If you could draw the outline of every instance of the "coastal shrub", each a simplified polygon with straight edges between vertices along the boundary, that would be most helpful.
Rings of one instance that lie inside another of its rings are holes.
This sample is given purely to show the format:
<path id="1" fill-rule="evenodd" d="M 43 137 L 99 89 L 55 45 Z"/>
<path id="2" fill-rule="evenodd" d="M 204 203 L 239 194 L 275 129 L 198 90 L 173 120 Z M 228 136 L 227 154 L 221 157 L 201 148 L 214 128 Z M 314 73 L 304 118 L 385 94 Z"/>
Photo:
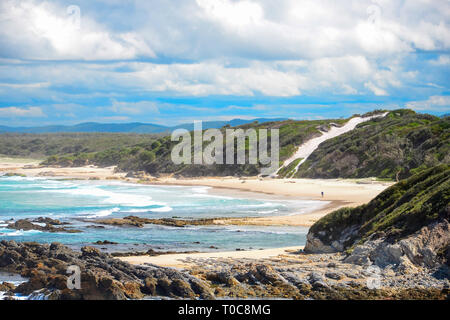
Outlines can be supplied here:
<path id="1" fill-rule="evenodd" d="M 406 236 L 439 219 L 450 219 L 450 165 L 441 165 L 423 170 L 423 171 L 388 188 L 367 204 L 354 208 L 342 208 L 331 213 L 322 218 L 311 227 L 310 231 L 321 238 L 323 242 L 328 244 L 341 237 L 343 233 L 351 228 L 356 228 L 357 232 L 352 235 L 346 243 L 347 247 L 357 242 L 361 243 L 374 234 L 383 234 L 392 239 Z"/>
<path id="2" fill-rule="evenodd" d="M 324 142 L 319 146 L 299 168 L 296 177 L 317 178 L 360 178 L 375 177 L 394 180 L 403 179 L 426 169 L 443 163 L 450 164 L 450 117 L 441 118 L 417 113 L 411 110 L 401 109 L 392 111 L 384 118 L 376 118 L 358 125 L 354 130 Z"/>

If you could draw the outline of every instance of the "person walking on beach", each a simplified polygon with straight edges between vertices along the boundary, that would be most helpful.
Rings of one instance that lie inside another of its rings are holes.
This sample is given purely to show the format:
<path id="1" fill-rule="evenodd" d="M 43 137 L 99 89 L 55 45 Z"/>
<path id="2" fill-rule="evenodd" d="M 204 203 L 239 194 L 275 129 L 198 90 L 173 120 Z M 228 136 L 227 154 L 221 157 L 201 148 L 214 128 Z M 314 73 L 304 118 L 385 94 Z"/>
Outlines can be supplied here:
<path id="1" fill-rule="evenodd" d="M 321 195 L 323 199 L 324 196 L 324 192 L 322 190 Z"/>

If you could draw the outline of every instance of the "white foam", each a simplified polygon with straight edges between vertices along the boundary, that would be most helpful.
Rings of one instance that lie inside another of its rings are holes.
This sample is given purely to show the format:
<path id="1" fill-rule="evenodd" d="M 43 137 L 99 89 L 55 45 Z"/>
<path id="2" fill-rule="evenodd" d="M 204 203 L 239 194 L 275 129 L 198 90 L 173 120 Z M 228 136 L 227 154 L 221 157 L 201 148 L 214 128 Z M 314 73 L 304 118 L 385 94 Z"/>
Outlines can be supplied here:
<path id="1" fill-rule="evenodd" d="M 286 206 L 285 204 L 269 202 L 263 202 L 265 203 L 257 204 L 243 204 L 237 205 L 237 207 L 248 208 L 256 208 L 273 207 Z"/>
<path id="2" fill-rule="evenodd" d="M 85 218 L 92 218 L 103 217 L 108 216 L 116 212 L 120 212 L 120 208 L 111 208 L 113 209 L 109 209 L 98 211 L 94 213 L 90 212 L 89 214 L 84 213 L 80 214 L 87 217 Z"/>
<path id="3" fill-rule="evenodd" d="M 269 214 L 278 212 L 278 209 L 274 209 L 274 210 L 258 211 L 259 214 Z"/>
<path id="4" fill-rule="evenodd" d="M 203 186 L 199 186 L 201 187 L 197 187 L 191 188 L 191 191 L 198 193 L 204 194 L 208 193 L 208 190 L 212 188 L 211 187 Z"/>
<path id="5" fill-rule="evenodd" d="M 173 210 L 174 209 L 168 206 L 164 206 L 162 207 L 150 209 L 148 209 L 149 211 L 156 212 L 169 212 Z"/>
<path id="6" fill-rule="evenodd" d="M 38 230 L 31 230 L 25 231 L 21 229 L 20 230 L 16 230 L 12 232 L 6 232 L 0 233 L 1 236 L 20 236 L 33 234 L 40 233 L 42 232 Z"/>
<path id="7" fill-rule="evenodd" d="M 165 204 L 152 201 L 150 196 L 136 195 L 128 193 L 123 193 L 104 190 L 95 186 L 81 186 L 76 189 L 69 189 L 55 190 L 51 192 L 63 193 L 67 193 L 75 195 L 93 196 L 98 197 L 105 198 L 102 202 L 113 204 L 125 206 L 136 207 L 145 207 L 155 205 L 165 205 Z"/>
<path id="8" fill-rule="evenodd" d="M 191 194 L 187 195 L 187 197 L 198 198 L 215 198 L 219 199 L 234 200 L 238 198 L 235 198 L 224 196 L 215 195 L 199 193 L 200 194 Z"/>

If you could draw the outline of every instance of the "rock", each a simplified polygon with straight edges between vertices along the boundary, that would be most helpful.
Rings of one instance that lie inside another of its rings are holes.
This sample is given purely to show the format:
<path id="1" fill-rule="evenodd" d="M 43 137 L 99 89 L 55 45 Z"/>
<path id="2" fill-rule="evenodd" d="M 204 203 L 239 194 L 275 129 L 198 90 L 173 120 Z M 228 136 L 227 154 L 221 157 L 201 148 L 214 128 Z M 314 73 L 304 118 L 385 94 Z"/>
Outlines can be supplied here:
<path id="1" fill-rule="evenodd" d="M 415 267 L 423 267 L 431 269 L 438 268 L 444 264 L 446 259 L 439 256 L 439 252 L 450 246 L 450 225 L 447 219 L 440 222 L 436 222 L 424 227 L 412 235 L 400 240 L 396 243 L 391 243 L 384 237 L 373 240 L 367 240 L 364 244 L 356 246 L 353 251 L 344 261 L 348 263 L 352 263 L 362 265 L 369 265 L 373 263 L 379 267 L 384 268 L 390 265 L 399 266 L 401 265 L 401 269 L 405 272 L 415 271 Z"/>
<path id="2" fill-rule="evenodd" d="M 213 293 L 209 287 L 203 282 L 197 279 L 192 279 L 191 282 L 191 286 L 194 292 L 199 295 L 201 299 L 210 300 L 214 300 L 215 298 Z"/>
<path id="3" fill-rule="evenodd" d="M 6 292 L 15 291 L 13 290 L 17 287 L 14 284 L 6 282 L 4 282 L 0 284 L 0 291 Z"/>
<path id="4" fill-rule="evenodd" d="M 350 226 L 342 230 L 343 231 L 338 234 L 338 238 L 334 239 L 330 229 L 329 233 L 322 230 L 316 233 L 310 230 L 307 235 L 307 241 L 304 250 L 307 253 L 331 253 L 340 252 L 345 249 L 345 243 L 351 239 L 358 231 L 358 226 Z"/>
<path id="5" fill-rule="evenodd" d="M 184 298 L 190 298 L 192 299 L 196 297 L 196 296 L 190 285 L 185 281 L 180 279 L 174 279 L 170 285 L 170 291 L 175 295 Z"/>
<path id="6" fill-rule="evenodd" d="M 256 267 L 256 271 L 254 274 L 255 278 L 259 280 L 261 283 L 268 284 L 273 284 L 273 285 L 285 283 L 285 280 L 278 274 L 274 271 L 272 267 L 265 265 L 257 265 Z"/>
<path id="7" fill-rule="evenodd" d="M 118 244 L 117 242 L 107 241 L 109 240 L 99 241 L 101 240 L 97 241 L 93 244 L 102 245 L 113 245 Z"/>
<path id="8" fill-rule="evenodd" d="M 330 268 L 336 268 L 337 265 L 335 264 L 337 263 L 331 262 L 327 264 L 327 267 Z"/>
<path id="9" fill-rule="evenodd" d="M 139 283 L 135 282 L 125 282 L 123 285 L 124 289 L 123 290 L 126 296 L 131 299 L 141 299 L 145 296 L 144 295 L 141 291 L 141 286 Z"/>
<path id="10" fill-rule="evenodd" d="M 142 288 L 143 293 L 150 295 L 156 295 L 157 280 L 153 278 L 149 277 L 147 277 L 146 279 L 145 277 L 144 283 L 143 290 Z"/>
<path id="11" fill-rule="evenodd" d="M 338 280 L 340 280 L 345 277 L 341 274 L 336 272 L 327 272 L 326 271 L 325 276 L 331 279 Z"/>
<path id="12" fill-rule="evenodd" d="M 0 241 L 0 271 L 8 271 L 20 274 L 30 279 L 13 290 L 14 292 L 24 294 L 33 294 L 50 299 L 94 299 L 98 300 L 141 299 L 145 294 L 154 295 L 165 295 L 171 297 L 193 298 L 198 295 L 205 298 L 214 298 L 213 294 L 209 291 L 206 283 L 187 274 L 172 269 L 153 266 L 143 267 L 137 267 L 121 261 L 92 247 L 83 247 L 80 254 L 59 243 L 53 243 L 49 245 L 43 245 L 29 242 L 19 243 L 12 241 Z M 77 265 L 81 271 L 81 289 L 75 289 L 71 290 L 67 288 L 67 274 L 68 266 Z"/>
<path id="13" fill-rule="evenodd" d="M 331 253 L 338 252 L 338 250 L 331 245 L 327 245 L 323 243 L 321 239 L 311 232 L 310 231 L 307 235 L 307 240 L 306 244 L 304 248 L 304 251 L 308 253 Z"/>
<path id="14" fill-rule="evenodd" d="M 33 230 L 43 230 L 44 228 L 38 225 L 36 225 L 27 220 L 23 219 L 22 219 L 8 225 L 8 228 L 11 229 L 22 230 L 26 231 Z"/>
<path id="15" fill-rule="evenodd" d="M 84 247 L 82 247 L 81 250 L 83 257 L 90 256 L 100 256 L 101 252 L 96 248 L 88 246 Z"/>
<path id="16" fill-rule="evenodd" d="M 213 282 L 218 283 L 224 284 L 231 287 L 231 286 L 235 286 L 241 284 L 235 279 L 231 273 L 227 272 L 211 272 L 206 275 L 206 279 Z"/>
<path id="17" fill-rule="evenodd" d="M 309 282 L 313 284 L 316 282 L 321 282 L 325 281 L 325 279 L 323 275 L 319 273 L 315 272 L 311 272 L 308 276 Z"/>
<path id="18" fill-rule="evenodd" d="M 40 217 L 38 218 L 33 220 L 33 222 L 49 224 L 50 225 L 66 225 L 69 223 L 61 222 L 60 220 L 56 219 L 54 219 L 46 217 Z"/>
<path id="19" fill-rule="evenodd" d="M 55 232 L 76 233 L 80 233 L 81 231 L 79 230 L 63 228 L 64 227 L 55 227 L 51 224 L 48 223 L 44 226 L 39 225 L 31 223 L 31 222 L 25 219 L 21 219 L 17 221 L 8 225 L 8 228 L 12 229 L 28 231 L 30 230 L 34 230 L 50 232 Z"/>
<path id="20" fill-rule="evenodd" d="M 360 265 L 369 265 L 372 263 L 369 258 L 369 255 L 372 249 L 371 245 L 365 244 L 367 245 L 362 245 L 356 246 L 350 255 L 344 259 L 345 264 L 346 263 L 350 263 Z"/>

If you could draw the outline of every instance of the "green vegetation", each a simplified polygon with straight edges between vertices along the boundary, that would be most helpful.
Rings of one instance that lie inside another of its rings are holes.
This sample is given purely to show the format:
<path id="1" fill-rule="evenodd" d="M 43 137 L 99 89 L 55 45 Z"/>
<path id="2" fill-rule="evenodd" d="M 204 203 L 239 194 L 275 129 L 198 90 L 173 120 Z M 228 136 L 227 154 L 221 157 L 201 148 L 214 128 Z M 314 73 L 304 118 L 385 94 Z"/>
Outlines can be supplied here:
<path id="1" fill-rule="evenodd" d="M 298 158 L 285 167 L 282 167 L 278 172 L 278 174 L 279 176 L 288 178 L 292 176 L 295 172 L 295 169 L 296 167 L 300 162 L 304 158 Z"/>
<path id="2" fill-rule="evenodd" d="M 418 114 L 410 110 L 402 109 L 393 111 L 383 118 L 376 118 L 370 121 L 358 125 L 356 129 L 335 138 L 325 141 L 300 167 L 295 177 L 324 178 L 356 178 L 375 177 L 394 180 L 403 179 L 431 167 L 444 163 L 450 164 L 450 117 L 440 118 L 425 114 Z"/>
<path id="3" fill-rule="evenodd" d="M 450 164 L 450 117 L 439 118 L 429 115 L 419 114 L 407 109 L 390 111 L 386 117 L 374 119 L 358 125 L 356 129 L 340 136 L 326 141 L 301 165 L 294 175 L 294 169 L 300 158 L 278 172 L 280 177 L 339 178 L 357 178 L 376 177 L 383 180 L 400 180 L 442 163 Z M 0 134 L 0 154 L 17 157 L 48 158 L 42 163 L 48 165 L 77 166 L 92 164 L 103 166 L 117 165 L 121 171 L 145 171 L 153 175 L 170 174 L 189 176 L 250 176 L 259 174 L 261 165 L 257 164 L 231 165 L 216 164 L 212 165 L 175 165 L 171 160 L 171 150 L 178 142 L 171 141 L 168 135 L 151 135 L 108 133 L 62 133 L 60 134 Z M 349 119 L 330 119 L 330 120 L 300 121 L 289 120 L 259 123 L 254 122 L 235 127 L 243 129 L 280 129 L 280 165 L 294 153 L 299 145 L 327 130 L 333 124 L 342 125 Z M 367 116 L 382 112 L 380 109 L 363 115 Z M 271 149 L 269 136 L 267 148 Z M 249 147 L 247 140 L 246 147 L 247 156 Z M 224 132 L 228 125 L 220 129 Z"/>
<path id="4" fill-rule="evenodd" d="M 392 241 L 411 234 L 434 221 L 450 217 L 450 165 L 441 165 L 423 171 L 388 188 L 367 204 L 354 208 L 343 208 L 333 212 L 320 219 L 311 227 L 310 231 L 321 239 L 327 245 L 340 238 L 351 229 L 357 230 L 349 236 L 344 246 L 348 248 L 357 243 L 361 243 L 371 236 L 385 236 Z"/>
<path id="5" fill-rule="evenodd" d="M 99 152 L 114 148 L 119 149 L 141 143 L 155 140 L 158 136 L 154 135 L 109 133 L 71 133 L 31 134 L 9 133 L 0 134 L 0 154 L 12 157 L 45 158 L 53 155 L 53 162 L 61 155 L 68 158 L 73 157 L 84 158 L 86 153 Z"/>
<path id="6" fill-rule="evenodd" d="M 170 140 L 170 136 L 162 136 L 155 140 L 139 143 L 132 146 L 120 147 L 114 143 L 115 147 L 92 153 L 84 152 L 73 153 L 50 157 L 43 163 L 49 165 L 57 164 L 65 166 L 78 165 L 88 163 L 103 166 L 117 165 L 119 170 L 126 171 L 145 171 L 153 175 L 168 174 L 174 174 L 186 176 L 248 176 L 260 174 L 260 164 L 228 165 L 223 164 L 203 165 L 186 164 L 175 165 L 171 159 L 171 150 L 179 142 Z M 335 120 L 293 121 L 292 120 L 260 123 L 256 122 L 235 127 L 246 130 L 250 128 L 259 129 L 269 129 L 268 136 L 268 147 L 270 153 L 270 129 L 280 129 L 280 164 L 295 152 L 297 146 L 320 133 L 319 128 L 330 127 L 330 122 L 344 124 L 347 120 Z M 247 140 L 246 147 L 246 154 L 248 155 L 249 144 Z M 220 130 L 225 134 L 225 129 L 230 127 L 224 127 Z M 237 157 L 236 146 L 235 148 L 235 160 Z M 210 142 L 205 142 L 205 146 Z"/>

